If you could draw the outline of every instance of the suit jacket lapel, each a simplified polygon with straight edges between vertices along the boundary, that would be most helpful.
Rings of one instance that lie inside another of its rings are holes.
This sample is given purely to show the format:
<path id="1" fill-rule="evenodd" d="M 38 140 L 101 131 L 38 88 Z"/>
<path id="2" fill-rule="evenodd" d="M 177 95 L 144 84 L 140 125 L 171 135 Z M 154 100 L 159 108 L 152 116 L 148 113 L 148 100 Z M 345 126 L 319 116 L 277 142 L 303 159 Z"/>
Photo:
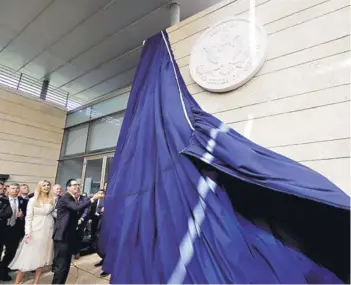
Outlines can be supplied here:
<path id="1" fill-rule="evenodd" d="M 73 200 L 77 205 L 78 203 L 77 199 L 71 194 L 72 193 L 66 192 L 66 195 L 69 195 L 69 198 L 72 199 L 73 199 Z"/>

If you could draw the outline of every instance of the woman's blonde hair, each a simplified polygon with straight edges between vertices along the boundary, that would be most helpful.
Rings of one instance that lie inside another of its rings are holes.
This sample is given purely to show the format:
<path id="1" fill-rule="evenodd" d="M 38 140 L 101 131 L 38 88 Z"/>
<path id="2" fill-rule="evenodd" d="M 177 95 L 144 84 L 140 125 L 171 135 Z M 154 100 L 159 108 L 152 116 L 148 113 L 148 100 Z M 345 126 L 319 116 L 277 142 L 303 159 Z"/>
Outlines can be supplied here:
<path id="1" fill-rule="evenodd" d="M 34 196 L 35 202 L 35 206 L 39 207 L 41 206 L 40 201 L 41 203 L 40 195 L 42 188 L 44 184 L 44 183 L 48 183 L 51 187 L 51 182 L 46 180 L 42 180 L 41 182 L 40 180 L 38 184 L 37 184 Z M 50 191 L 48 193 L 49 203 L 52 205 L 54 205 L 54 197 L 52 192 L 50 188 Z"/>

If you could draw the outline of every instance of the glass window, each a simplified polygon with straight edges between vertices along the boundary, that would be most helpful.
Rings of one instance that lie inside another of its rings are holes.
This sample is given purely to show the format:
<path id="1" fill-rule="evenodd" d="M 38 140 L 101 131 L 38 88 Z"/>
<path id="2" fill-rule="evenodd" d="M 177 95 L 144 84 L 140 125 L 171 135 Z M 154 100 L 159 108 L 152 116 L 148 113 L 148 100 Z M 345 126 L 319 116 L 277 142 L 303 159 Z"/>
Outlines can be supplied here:
<path id="1" fill-rule="evenodd" d="M 98 103 L 92 107 L 92 112 L 91 117 L 94 118 L 102 117 L 103 116 L 121 111 L 126 109 L 128 101 L 129 96 L 129 92 L 123 94 L 104 101 L 99 103 Z"/>
<path id="2" fill-rule="evenodd" d="M 70 127 L 76 125 L 90 120 L 91 112 L 91 107 L 86 108 L 67 115 L 66 126 L 66 127 Z"/>
<path id="3" fill-rule="evenodd" d="M 105 174 L 105 183 L 104 187 L 106 191 L 107 189 L 107 185 L 110 172 L 112 169 L 113 161 L 114 157 L 107 157 L 106 167 Z"/>
<path id="4" fill-rule="evenodd" d="M 103 160 L 102 158 L 100 159 L 87 160 L 87 161 L 84 186 L 84 192 L 88 194 L 94 194 L 98 192 L 98 191 L 104 187 L 100 186 L 102 170 Z"/>
<path id="5" fill-rule="evenodd" d="M 88 124 L 84 124 L 79 126 L 73 127 L 67 130 L 66 132 L 65 151 L 65 156 L 70 155 L 84 153 L 85 151 L 86 143 L 88 132 Z"/>
<path id="6" fill-rule="evenodd" d="M 66 188 L 66 183 L 70 178 L 77 179 L 79 182 L 81 179 L 83 164 L 83 158 L 76 158 L 78 159 L 73 159 L 62 161 L 59 162 L 57 175 L 56 182 L 57 183 L 61 185 L 63 190 Z"/>
<path id="7" fill-rule="evenodd" d="M 88 147 L 87 146 L 88 151 L 94 151 L 102 149 L 112 148 L 116 146 L 119 134 L 123 119 L 123 114 L 117 114 L 105 117 L 97 120 L 91 123 L 91 126 L 89 134 Z"/>

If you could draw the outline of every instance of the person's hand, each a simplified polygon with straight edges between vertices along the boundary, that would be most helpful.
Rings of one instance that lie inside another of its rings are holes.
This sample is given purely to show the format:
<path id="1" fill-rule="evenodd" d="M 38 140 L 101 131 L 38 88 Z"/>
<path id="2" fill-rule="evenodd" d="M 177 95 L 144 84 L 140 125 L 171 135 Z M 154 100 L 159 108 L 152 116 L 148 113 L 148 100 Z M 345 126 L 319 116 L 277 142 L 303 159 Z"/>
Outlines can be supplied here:
<path id="1" fill-rule="evenodd" d="M 28 243 L 30 240 L 30 235 L 28 234 L 26 234 L 24 238 L 25 243 Z"/>
<path id="2" fill-rule="evenodd" d="M 81 217 L 78 221 L 78 225 L 80 225 L 83 221 L 83 219 Z"/>
<path id="3" fill-rule="evenodd" d="M 22 218 L 23 217 L 23 213 L 21 209 L 20 209 L 18 213 L 17 214 L 17 218 Z"/>
<path id="4" fill-rule="evenodd" d="M 105 212 L 104 211 L 104 207 L 101 208 L 101 213 Z"/>
<path id="5" fill-rule="evenodd" d="M 96 193 L 92 198 L 95 202 L 96 201 L 104 197 L 104 192 L 102 191 L 100 191 Z"/>

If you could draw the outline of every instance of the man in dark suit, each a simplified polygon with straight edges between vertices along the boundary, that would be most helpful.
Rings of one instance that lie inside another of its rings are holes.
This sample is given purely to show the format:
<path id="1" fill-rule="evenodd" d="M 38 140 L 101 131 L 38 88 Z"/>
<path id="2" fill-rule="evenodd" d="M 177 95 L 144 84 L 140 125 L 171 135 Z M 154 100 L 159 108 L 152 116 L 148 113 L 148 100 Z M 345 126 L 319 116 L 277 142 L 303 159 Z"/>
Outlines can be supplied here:
<path id="1" fill-rule="evenodd" d="M 89 209 L 90 207 L 88 207 L 83 210 L 78 212 L 78 224 L 76 230 L 76 236 L 75 247 L 73 253 L 75 259 L 79 259 L 80 258 L 80 254 L 82 243 L 84 237 L 84 233 L 87 223 L 89 219 L 88 215 L 89 213 Z M 88 198 L 86 194 L 78 192 L 76 196 L 76 197 L 78 204 L 81 204 L 90 199 L 91 198 Z M 91 207 L 94 205 L 97 203 L 93 203 Z M 100 199 L 96 202 L 99 203 Z"/>
<path id="2" fill-rule="evenodd" d="M 6 238 L 7 233 L 6 229 L 8 221 L 11 217 L 13 213 L 10 204 L 8 197 L 2 196 L 0 198 L 0 251 L 0 281 L 10 281 L 10 280 L 7 275 L 6 271 L 1 261 L 1 256 Z"/>
<path id="3" fill-rule="evenodd" d="M 24 184 L 20 185 L 20 190 L 19 197 L 23 197 L 21 198 L 28 200 L 32 197 L 29 196 L 30 192 L 29 187 L 27 184 Z"/>
<path id="4" fill-rule="evenodd" d="M 20 186 L 14 183 L 9 186 L 8 194 L 8 198 L 12 211 L 12 216 L 8 220 L 5 230 L 6 233 L 5 238 L 5 246 L 6 250 L 3 258 L 2 263 L 5 269 L 4 278 L 11 281 L 11 278 L 8 274 L 9 271 L 8 266 L 14 257 L 16 253 L 19 244 L 24 235 L 25 218 L 28 200 L 18 197 Z"/>
<path id="5" fill-rule="evenodd" d="M 54 244 L 54 274 L 52 284 L 63 284 L 65 283 L 69 272 L 73 248 L 76 232 L 79 216 L 79 211 L 81 211 L 88 207 L 104 196 L 103 192 L 96 193 L 92 198 L 87 200 L 80 204 L 79 205 L 75 197 L 79 191 L 80 184 L 75 179 L 71 179 L 66 182 L 67 191 L 59 200 L 56 206 L 57 214 L 53 236 Z"/>
<path id="6" fill-rule="evenodd" d="M 97 203 L 91 206 L 90 213 L 89 213 L 91 221 L 91 247 L 96 249 L 96 241 L 98 237 L 99 230 L 99 226 L 101 219 L 103 215 L 104 207 L 104 199 L 100 199 Z"/>
<path id="7" fill-rule="evenodd" d="M 102 218 L 104 213 L 104 198 L 100 200 L 99 200 L 96 207 L 94 209 L 93 208 L 94 212 L 92 210 L 92 218 L 91 216 L 92 222 L 92 238 L 94 238 L 96 250 L 101 259 L 101 260 L 93 266 L 98 267 L 99 267 L 103 265 L 104 260 L 104 256 L 99 248 L 99 244 L 98 240 L 102 222 Z M 103 271 L 100 274 L 101 277 L 105 277 L 109 274 Z M 105 183 L 103 191 L 106 192 L 107 190 L 107 183 Z"/>
<path id="8" fill-rule="evenodd" d="M 95 221 L 96 225 L 95 233 L 96 239 L 96 249 L 97 253 L 101 259 L 100 262 L 99 262 L 94 265 L 95 267 L 99 267 L 103 265 L 104 260 L 104 256 L 99 248 L 98 243 L 99 236 L 102 222 L 102 219 L 104 211 L 104 198 L 100 200 L 96 209 L 96 217 Z M 100 273 L 100 277 L 104 277 L 108 275 L 108 273 L 104 272 L 104 271 Z M 93 227 L 93 221 L 95 220 L 92 220 L 92 229 Z"/>

